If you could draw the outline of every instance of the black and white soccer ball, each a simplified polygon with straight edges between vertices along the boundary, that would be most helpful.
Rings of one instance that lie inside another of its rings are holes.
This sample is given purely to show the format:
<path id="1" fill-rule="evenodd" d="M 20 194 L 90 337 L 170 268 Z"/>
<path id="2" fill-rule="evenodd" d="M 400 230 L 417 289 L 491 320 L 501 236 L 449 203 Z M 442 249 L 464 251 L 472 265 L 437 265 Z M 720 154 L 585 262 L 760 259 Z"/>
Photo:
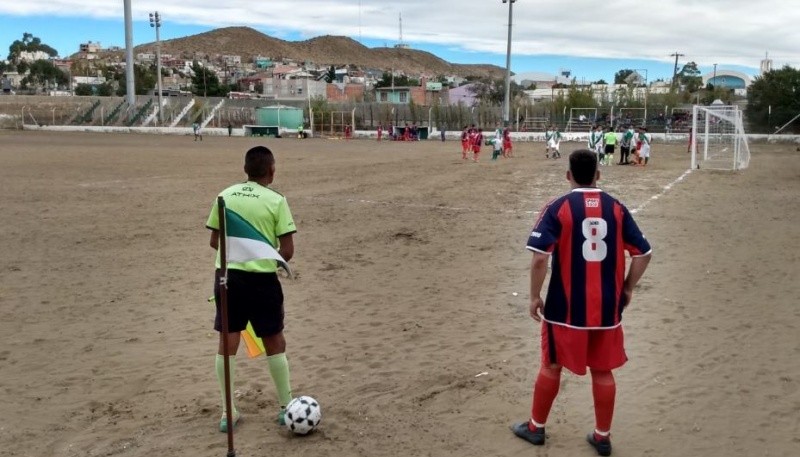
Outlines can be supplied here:
<path id="1" fill-rule="evenodd" d="M 301 435 L 306 435 L 315 429 L 321 421 L 322 417 L 320 405 L 315 399 L 309 396 L 300 396 L 290 401 L 286 408 L 285 420 L 287 428 L 293 433 Z"/>

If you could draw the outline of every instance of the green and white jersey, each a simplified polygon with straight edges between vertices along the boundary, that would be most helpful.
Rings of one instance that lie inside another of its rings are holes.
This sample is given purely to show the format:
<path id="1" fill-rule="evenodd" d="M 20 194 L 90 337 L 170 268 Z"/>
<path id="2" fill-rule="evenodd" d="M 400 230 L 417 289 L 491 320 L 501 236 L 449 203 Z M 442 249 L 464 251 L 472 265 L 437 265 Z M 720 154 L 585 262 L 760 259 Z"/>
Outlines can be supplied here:
<path id="1" fill-rule="evenodd" d="M 590 132 L 589 138 L 589 142 L 588 144 L 589 148 L 593 150 L 597 148 L 598 144 L 602 141 L 603 136 L 602 132 L 601 132 L 597 130 L 594 130 Z"/>
<path id="2" fill-rule="evenodd" d="M 278 192 L 252 181 L 233 185 L 222 191 L 219 195 L 224 198 L 226 207 L 238 214 L 270 242 L 275 249 L 279 248 L 279 237 L 296 232 L 296 228 L 286 198 Z M 277 272 L 277 261 L 270 259 L 260 259 L 240 263 L 230 262 L 227 268 L 252 272 Z M 219 230 L 218 204 L 215 198 L 206 225 L 209 229 Z M 219 251 L 217 251 L 216 268 L 221 266 Z"/>
<path id="3" fill-rule="evenodd" d="M 627 129 L 623 135 L 621 142 L 621 147 L 623 147 L 630 148 L 632 144 L 635 133 L 633 129 Z"/>
<path id="4" fill-rule="evenodd" d="M 639 134 L 638 141 L 639 141 L 644 144 L 648 144 L 648 146 L 651 142 L 651 136 L 647 133 L 643 132 Z"/>
<path id="5" fill-rule="evenodd" d="M 545 133 L 545 139 L 546 141 L 550 141 L 554 136 L 557 132 L 554 130 L 547 129 Z"/>

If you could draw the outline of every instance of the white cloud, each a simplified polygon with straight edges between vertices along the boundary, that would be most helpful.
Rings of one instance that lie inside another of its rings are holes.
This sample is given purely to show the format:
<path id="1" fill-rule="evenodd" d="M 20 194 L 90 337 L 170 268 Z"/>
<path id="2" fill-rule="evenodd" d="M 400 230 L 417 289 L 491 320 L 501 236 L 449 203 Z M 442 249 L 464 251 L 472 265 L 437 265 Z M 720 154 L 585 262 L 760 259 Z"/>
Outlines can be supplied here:
<path id="1" fill-rule="evenodd" d="M 765 51 L 769 51 L 778 63 L 799 63 L 800 55 L 796 43 L 800 43 L 800 8 L 791 6 L 787 0 L 657 0 L 617 0 L 604 4 L 595 0 L 564 0 L 560 1 L 518 0 L 514 5 L 514 55 L 555 54 L 582 57 L 642 58 L 668 61 L 670 52 L 681 51 L 691 60 L 734 65 L 757 66 Z M 399 2 L 375 0 L 270 0 L 259 2 L 248 0 L 228 0 L 223 7 L 218 0 L 187 0 L 171 3 L 133 0 L 134 16 L 144 19 L 149 11 L 158 9 L 167 21 L 210 26 L 247 25 L 274 31 L 274 35 L 296 32 L 307 37 L 327 34 L 369 38 L 395 43 L 398 38 L 398 14 L 403 13 L 404 40 L 414 45 L 437 44 L 473 51 L 505 54 L 508 8 L 498 0 L 406 0 Z M 121 18 L 123 14 L 122 2 L 103 0 L 27 0 L 23 2 L 4 1 L 0 6 L 0 14 L 21 15 L 41 15 L 44 10 L 52 15 Z"/>

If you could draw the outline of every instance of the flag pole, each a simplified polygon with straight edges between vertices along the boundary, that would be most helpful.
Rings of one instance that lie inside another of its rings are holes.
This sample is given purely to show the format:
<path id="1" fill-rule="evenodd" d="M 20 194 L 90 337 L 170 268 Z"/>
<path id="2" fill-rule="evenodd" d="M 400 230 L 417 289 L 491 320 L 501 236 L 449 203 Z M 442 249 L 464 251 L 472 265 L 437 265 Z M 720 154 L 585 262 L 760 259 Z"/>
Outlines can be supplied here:
<path id="1" fill-rule="evenodd" d="M 226 457 L 235 457 L 236 453 L 234 449 L 233 434 L 234 423 L 233 418 L 232 403 L 229 356 L 229 335 L 228 314 L 227 291 L 227 255 L 226 244 L 227 242 L 225 212 L 225 201 L 220 195 L 217 200 L 218 206 L 219 234 L 220 266 L 220 298 L 222 333 L 223 338 L 225 398 L 226 418 L 228 426 L 227 429 L 227 438 L 228 448 Z"/>

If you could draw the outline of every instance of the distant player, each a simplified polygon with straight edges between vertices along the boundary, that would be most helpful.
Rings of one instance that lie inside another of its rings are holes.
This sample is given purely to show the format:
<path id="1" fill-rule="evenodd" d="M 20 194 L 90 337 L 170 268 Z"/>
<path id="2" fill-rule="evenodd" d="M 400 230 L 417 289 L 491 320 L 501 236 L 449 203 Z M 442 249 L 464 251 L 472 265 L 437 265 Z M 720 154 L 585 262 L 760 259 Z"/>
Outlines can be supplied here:
<path id="1" fill-rule="evenodd" d="M 194 137 L 194 141 L 198 141 L 198 139 L 203 142 L 203 139 L 201 131 L 201 127 L 199 123 L 196 122 L 192 124 L 192 126 Z"/>
<path id="2" fill-rule="evenodd" d="M 479 128 L 475 133 L 473 140 L 472 146 L 473 156 L 473 162 L 478 162 L 482 147 L 484 139 L 483 130 Z"/>
<path id="3" fill-rule="evenodd" d="M 632 126 L 628 125 L 625 131 L 622 136 L 620 143 L 620 147 L 621 155 L 619 165 L 627 165 L 630 163 L 629 159 L 631 150 L 635 148 L 634 144 L 635 142 L 635 132 Z"/>
<path id="4" fill-rule="evenodd" d="M 603 162 L 600 164 L 607 165 L 611 165 L 613 162 L 613 157 L 615 152 L 617 140 L 617 134 L 612 127 L 608 127 L 606 132 L 603 138 L 604 148 L 604 155 Z"/>
<path id="5" fill-rule="evenodd" d="M 640 127 L 639 142 L 641 143 L 641 147 L 639 151 L 639 165 L 644 166 L 648 164 L 650 158 L 652 137 L 648 132 L 646 127 Z"/>
<path id="6" fill-rule="evenodd" d="M 623 312 L 631 303 L 634 288 L 644 273 L 650 260 L 651 248 L 626 207 L 613 197 L 595 186 L 600 176 L 595 152 L 584 148 L 570 154 L 567 176 L 572 188 L 571 192 L 552 201 L 545 206 L 528 239 L 527 249 L 533 252 L 530 276 L 530 316 L 537 322 L 541 321 L 541 365 L 534 387 L 530 420 L 516 424 L 512 428 L 515 435 L 535 445 L 544 445 L 547 438 L 545 429 L 548 417 L 560 387 L 562 367 L 581 376 L 591 371 L 596 428 L 586 438 L 600 456 L 609 456 L 612 450 L 610 435 L 617 387 L 612 371 L 627 362 L 621 323 Z M 541 299 L 541 291 L 548 272 L 549 263 L 551 274 L 546 299 Z M 631 264 L 626 276 L 625 251 L 631 256 Z"/>
<path id="7" fill-rule="evenodd" d="M 377 141 L 381 142 L 380 141 L 382 140 L 383 131 L 383 127 L 382 123 L 379 123 L 377 129 Z"/>
<path id="8" fill-rule="evenodd" d="M 503 140 L 501 136 L 494 136 L 491 141 L 493 148 L 492 161 L 496 161 L 500 157 L 503 152 Z"/>
<path id="9" fill-rule="evenodd" d="M 467 156 L 471 148 L 470 139 L 470 132 L 469 127 L 465 125 L 462 130 L 461 136 L 462 156 L 462 160 L 467 160 Z"/>
<path id="10" fill-rule="evenodd" d="M 588 148 L 596 153 L 598 157 L 598 161 L 603 151 L 603 137 L 602 128 L 598 125 L 594 125 L 589 135 Z"/>
<path id="11" fill-rule="evenodd" d="M 560 142 L 562 138 L 562 134 L 555 125 L 551 124 L 545 135 L 545 139 L 547 143 L 546 152 L 546 158 L 551 158 L 551 154 L 554 159 L 561 157 L 560 152 Z"/>
<path id="12" fill-rule="evenodd" d="M 503 131 L 503 156 L 506 158 L 513 158 L 513 146 L 510 134 L 510 129 L 506 127 Z"/>

